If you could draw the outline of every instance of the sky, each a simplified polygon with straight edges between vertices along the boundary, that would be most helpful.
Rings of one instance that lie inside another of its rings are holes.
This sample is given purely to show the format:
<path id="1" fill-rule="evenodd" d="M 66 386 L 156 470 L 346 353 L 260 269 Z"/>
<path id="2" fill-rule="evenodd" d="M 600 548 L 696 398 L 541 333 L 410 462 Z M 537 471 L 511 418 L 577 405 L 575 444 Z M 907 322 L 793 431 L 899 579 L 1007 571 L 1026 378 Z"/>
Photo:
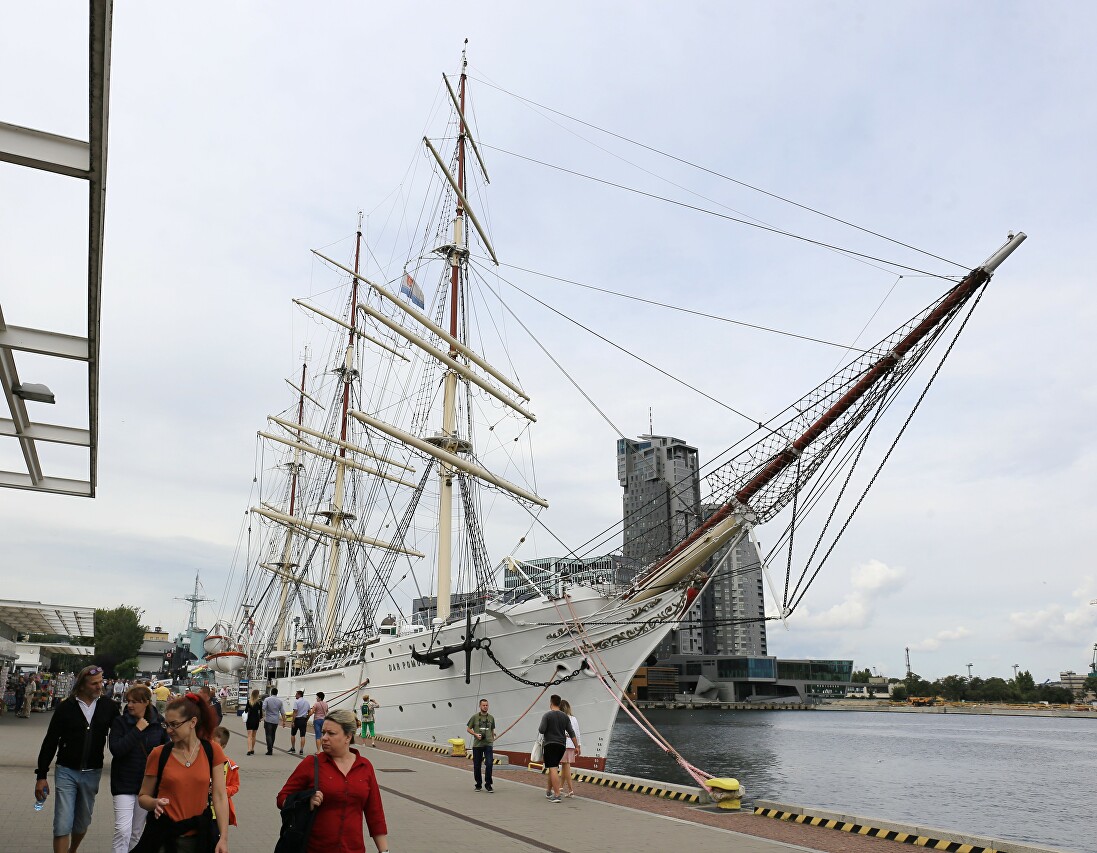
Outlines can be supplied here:
<path id="1" fill-rule="evenodd" d="M 1097 73 L 1090 46 L 1097 10 L 1080 3 L 557 3 L 550 8 L 504 3 L 420 4 L 195 3 L 177 7 L 123 1 L 115 3 L 102 325 L 99 485 L 94 501 L 0 489 L 4 597 L 79 605 L 138 605 L 151 625 L 182 629 L 195 573 L 201 572 L 207 622 L 233 597 L 226 584 L 239 552 L 255 467 L 255 433 L 268 413 L 282 408 L 307 328 L 288 300 L 322 291 L 333 279 L 308 250 L 326 247 L 345 263 L 359 209 L 380 246 L 411 175 L 426 168 L 420 137 L 443 126 L 441 72 L 456 73 L 467 37 L 473 118 L 492 181 L 480 197 L 504 277 L 722 402 L 721 406 L 649 370 L 509 289 L 514 304 L 613 423 L 598 416 L 535 348 L 513 359 L 540 419 L 534 430 L 539 490 L 551 500 L 550 527 L 573 545 L 621 520 L 614 442 L 649 430 L 685 439 L 710 460 L 831 373 L 843 350 L 573 288 L 523 269 L 840 344 L 873 342 L 936 298 L 947 283 L 564 173 L 508 152 L 932 273 L 955 275 L 982 262 L 1015 230 L 1030 238 L 1002 267 L 858 516 L 788 625 L 769 623 L 770 652 L 785 657 L 854 658 L 855 665 L 902 677 L 906 647 L 915 673 L 1011 676 L 1014 663 L 1041 681 L 1088 668 L 1097 638 L 1097 499 L 1093 496 L 1097 301 L 1092 288 Z M 0 163 L 0 302 L 8 323 L 82 334 L 86 326 L 86 189 L 75 181 Z M 81 3 L 5 6 L 0 16 L 0 121 L 86 138 L 86 21 Z M 78 368 L 19 357 L 21 376 L 57 390 L 58 404 L 37 417 L 77 424 L 87 408 Z M 42 457 L 58 474 L 79 474 L 79 455 L 49 447 Z M 937 259 L 807 211 L 810 207 L 958 264 Z M 18 465 L 17 445 L 1 443 L 0 468 Z M 780 534 L 759 528 L 764 545 Z"/>

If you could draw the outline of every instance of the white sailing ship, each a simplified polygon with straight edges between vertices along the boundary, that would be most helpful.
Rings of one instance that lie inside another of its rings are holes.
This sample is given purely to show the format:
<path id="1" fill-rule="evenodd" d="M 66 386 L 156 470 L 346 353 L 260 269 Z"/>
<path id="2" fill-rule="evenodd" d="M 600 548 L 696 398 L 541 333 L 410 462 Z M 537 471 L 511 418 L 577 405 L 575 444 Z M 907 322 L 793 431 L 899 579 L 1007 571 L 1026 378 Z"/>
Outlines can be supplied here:
<path id="1" fill-rule="evenodd" d="M 245 570 L 234 614 L 210 638 L 210 667 L 261 682 L 275 680 L 281 696 L 325 694 L 330 707 L 357 708 L 364 692 L 380 704 L 379 727 L 385 734 L 438 744 L 463 733 L 463 722 L 480 697 L 488 697 L 503 734 L 495 747 L 520 762 L 528 758 L 547 692 L 565 694 L 582 723 L 583 766 L 603 767 L 623 690 L 716 571 L 712 557 L 790 504 L 839 449 L 861 439 L 874 418 L 1024 235 L 1018 235 L 917 317 L 768 423 L 752 447 L 708 476 L 709 501 L 722 507 L 668 554 L 629 576 L 568 577 L 523 565 L 519 548 L 497 560 L 489 557 L 482 523 L 487 505 L 517 532 L 548 507 L 510 448 L 522 446 L 534 416 L 524 387 L 476 349 L 472 305 L 471 242 L 494 260 L 496 254 L 469 193 L 473 170 L 486 182 L 486 170 L 465 116 L 468 80 L 463 68 L 458 80 L 444 82 L 453 111 L 451 157 L 424 137 L 441 191 L 430 209 L 446 224 L 422 229 L 425 238 L 381 282 L 362 274 L 361 220 L 351 265 L 317 254 L 338 277 L 341 289 L 318 300 L 295 300 L 305 315 L 333 332 L 337 342 L 290 382 L 294 401 L 259 433 L 263 453 L 277 456 L 250 511 L 262 541 Z M 414 579 L 422 607 L 413 613 L 395 591 L 408 576 Z M 424 295 L 420 282 L 437 286 Z M 780 602 L 786 615 L 796 604 Z"/>

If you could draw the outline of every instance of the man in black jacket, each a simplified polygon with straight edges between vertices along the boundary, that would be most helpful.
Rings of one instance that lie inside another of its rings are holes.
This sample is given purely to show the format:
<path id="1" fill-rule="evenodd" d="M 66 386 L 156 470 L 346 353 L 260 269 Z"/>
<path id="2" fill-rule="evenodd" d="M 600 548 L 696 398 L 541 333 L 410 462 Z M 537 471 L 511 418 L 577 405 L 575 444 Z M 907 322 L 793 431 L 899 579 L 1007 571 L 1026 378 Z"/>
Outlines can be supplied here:
<path id="1" fill-rule="evenodd" d="M 90 823 L 103 765 L 104 747 L 111 724 L 119 712 L 117 705 L 102 696 L 103 670 L 95 665 L 81 670 L 77 677 L 71 694 L 55 708 L 40 751 L 36 772 L 35 798 L 41 802 L 47 795 L 47 776 L 50 763 L 56 755 L 53 848 L 56 853 L 75 853 L 86 833 Z"/>

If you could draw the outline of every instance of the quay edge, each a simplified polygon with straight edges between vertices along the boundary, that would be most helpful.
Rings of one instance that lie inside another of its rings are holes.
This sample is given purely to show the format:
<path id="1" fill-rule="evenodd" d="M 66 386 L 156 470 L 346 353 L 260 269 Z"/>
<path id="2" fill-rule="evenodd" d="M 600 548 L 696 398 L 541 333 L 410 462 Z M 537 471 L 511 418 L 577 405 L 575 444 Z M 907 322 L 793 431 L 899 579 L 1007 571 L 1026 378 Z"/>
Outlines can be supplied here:
<path id="1" fill-rule="evenodd" d="M 854 834 L 912 844 L 919 847 L 947 851 L 951 853 L 1074 853 L 1062 849 L 976 835 L 940 828 L 900 822 L 875 817 L 846 814 L 825 809 L 759 799 L 754 802 L 754 814 L 799 824 L 836 829 Z"/>

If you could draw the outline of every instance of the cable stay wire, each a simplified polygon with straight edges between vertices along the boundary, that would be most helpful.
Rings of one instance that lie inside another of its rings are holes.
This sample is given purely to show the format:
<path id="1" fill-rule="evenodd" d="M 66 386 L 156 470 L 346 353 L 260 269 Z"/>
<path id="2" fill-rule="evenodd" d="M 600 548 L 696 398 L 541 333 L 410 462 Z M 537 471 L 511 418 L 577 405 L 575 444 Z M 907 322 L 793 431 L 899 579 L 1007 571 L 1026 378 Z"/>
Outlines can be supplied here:
<path id="1" fill-rule="evenodd" d="M 875 350 L 859 348 L 852 344 L 845 344 L 726 317 L 654 300 L 593 285 L 504 262 L 500 262 L 499 266 L 508 268 L 550 280 L 609 295 L 720 322 L 840 349 L 846 352 L 870 353 Z M 489 262 L 490 258 L 483 256 L 474 256 L 478 261 Z M 877 315 L 876 309 L 869 322 Z"/>
<path id="2" fill-rule="evenodd" d="M 922 275 L 949 281 L 955 281 L 960 276 L 950 276 L 926 270 L 822 241 L 728 214 L 723 213 L 594 176 L 481 142 L 481 146 L 506 155 L 591 181 L 655 200 L 767 232 L 797 240 L 856 258 L 865 259 Z"/>
<path id="3" fill-rule="evenodd" d="M 632 145 L 684 165 L 795 207 L 902 247 L 966 270 L 969 266 L 932 253 L 925 250 L 796 201 L 664 151 L 527 98 L 480 77 L 473 77 L 469 75 L 472 79 L 511 97 Z"/>
<path id="4" fill-rule="evenodd" d="M 970 320 L 973 313 L 986 291 L 985 284 L 961 322 L 960 325 L 900 428 L 872 475 L 869 481 L 827 550 L 799 594 L 790 604 L 789 614 L 797 607 L 832 553 L 838 541 L 851 523 L 893 452 L 925 398 Z"/>
<path id="5" fill-rule="evenodd" d="M 621 438 L 625 438 L 624 434 L 612 421 L 606 413 L 602 410 L 548 349 L 501 297 L 498 293 L 493 291 L 493 295 L 503 307 L 521 327 L 535 344 L 540 348 L 553 364 L 602 418 Z M 470 264 L 470 272 L 474 272 L 487 285 L 486 280 L 482 272 Z M 496 275 L 500 280 L 507 281 L 497 274 Z"/>
<path id="6" fill-rule="evenodd" d="M 664 376 L 748 421 L 754 426 L 762 426 L 761 422 L 756 418 L 750 416 L 727 403 L 705 392 L 663 369 L 603 335 L 538 298 L 513 282 L 496 273 L 499 279 L 538 304 L 616 349 Z M 776 435 L 781 435 L 773 430 L 769 430 Z"/>

